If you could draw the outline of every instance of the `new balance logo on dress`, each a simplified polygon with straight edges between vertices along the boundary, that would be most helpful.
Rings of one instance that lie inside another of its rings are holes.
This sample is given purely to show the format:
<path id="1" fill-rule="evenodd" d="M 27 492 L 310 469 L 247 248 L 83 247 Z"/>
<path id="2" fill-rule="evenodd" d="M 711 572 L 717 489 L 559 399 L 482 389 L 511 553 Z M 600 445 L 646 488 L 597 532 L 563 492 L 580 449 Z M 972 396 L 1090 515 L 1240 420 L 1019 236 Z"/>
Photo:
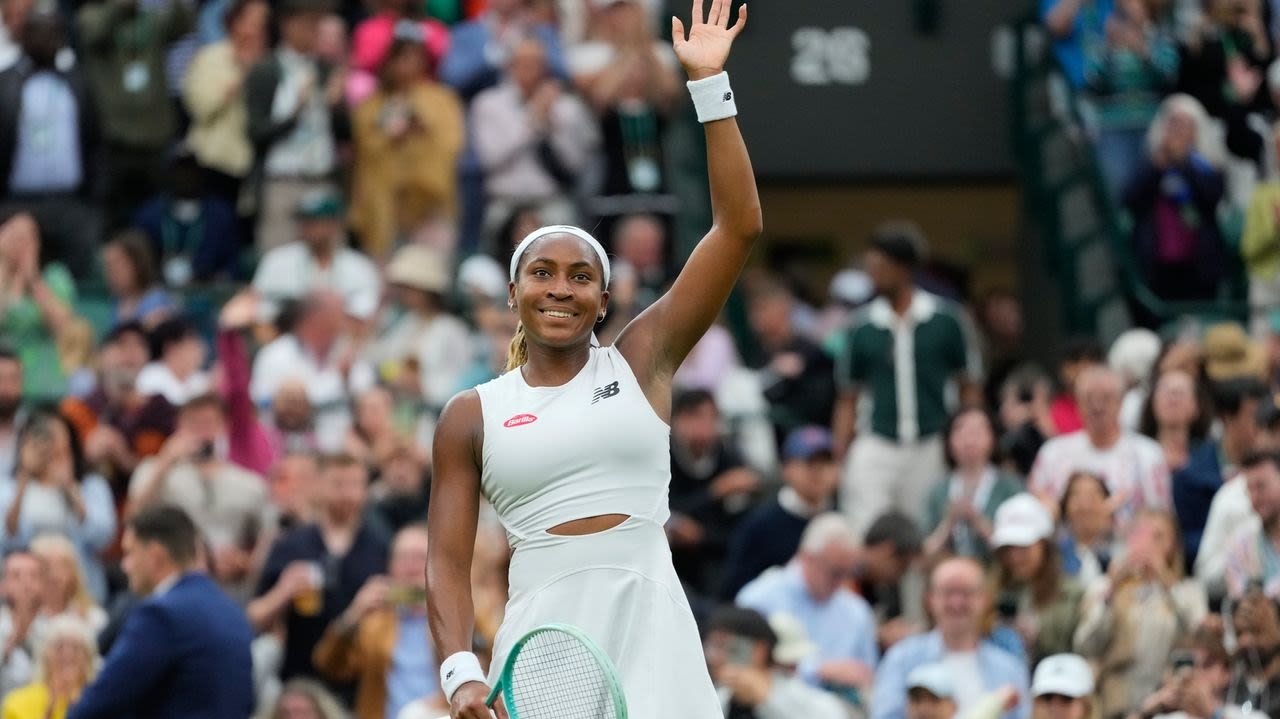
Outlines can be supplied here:
<path id="1" fill-rule="evenodd" d="M 605 386 L 595 390 L 593 396 L 592 405 L 603 399 L 607 399 L 615 396 L 620 393 L 619 383 L 616 381 Z"/>

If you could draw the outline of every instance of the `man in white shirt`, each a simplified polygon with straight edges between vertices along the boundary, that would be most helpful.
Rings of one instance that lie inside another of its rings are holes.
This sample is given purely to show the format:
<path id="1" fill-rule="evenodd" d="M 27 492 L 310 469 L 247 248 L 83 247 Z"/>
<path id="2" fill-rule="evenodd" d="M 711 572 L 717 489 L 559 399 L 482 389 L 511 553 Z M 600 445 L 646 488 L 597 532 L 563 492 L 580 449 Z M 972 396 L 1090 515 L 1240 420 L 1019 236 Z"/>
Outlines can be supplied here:
<path id="1" fill-rule="evenodd" d="M 210 391 L 211 383 L 209 373 L 203 370 L 207 347 L 196 326 L 189 320 L 182 318 L 173 318 L 163 322 L 153 330 L 151 338 L 154 360 L 139 373 L 137 380 L 137 391 L 144 395 L 163 395 L 174 407 L 180 407 L 188 401 Z"/>
<path id="2" fill-rule="evenodd" d="M 280 389 L 289 385 L 291 380 L 304 386 L 314 412 L 316 441 L 321 450 L 331 452 L 340 450 L 351 422 L 350 403 L 352 398 L 372 386 L 376 379 L 373 367 L 357 357 L 354 345 L 343 333 L 344 314 L 342 298 L 330 291 L 320 291 L 303 300 L 293 331 L 282 335 L 261 349 L 254 360 L 250 388 L 251 397 L 259 408 L 271 407 Z"/>
<path id="3" fill-rule="evenodd" d="M 4 604 L 0 606 L 0 697 L 32 681 L 36 666 L 36 645 L 43 620 L 40 616 L 40 608 L 46 587 L 46 572 L 43 562 L 33 554 L 24 550 L 15 550 L 6 556 L 3 563 L 3 573 L 0 577 L 0 594 Z"/>
<path id="4" fill-rule="evenodd" d="M 163 503 L 180 507 L 192 518 L 209 547 L 212 574 L 224 590 L 247 600 L 250 588 L 246 583 L 252 573 L 252 561 L 260 536 L 276 522 L 264 478 L 226 460 L 228 444 L 225 410 L 217 395 L 206 394 L 192 399 L 181 408 L 175 433 L 168 439 L 158 455 L 145 461 L 135 470 L 129 485 L 130 514 Z"/>
<path id="5" fill-rule="evenodd" d="M 298 239 L 267 252 L 260 262 L 252 284 L 264 299 L 263 310 L 272 315 L 279 311 L 281 301 L 300 299 L 317 290 L 330 290 L 342 296 L 344 313 L 363 321 L 369 320 L 377 309 L 381 293 L 381 283 L 376 265 L 363 254 L 345 245 L 345 210 L 341 198 L 333 190 L 318 190 L 304 196 L 297 205 L 295 215 L 298 222 Z"/>
<path id="6" fill-rule="evenodd" d="M 1117 520 L 1123 524 L 1138 510 L 1144 507 L 1170 509 L 1172 505 L 1169 469 L 1160 446 L 1149 438 L 1123 429 L 1120 423 L 1120 411 L 1124 388 L 1122 379 L 1116 372 L 1104 367 L 1094 367 L 1085 371 L 1076 382 L 1077 397 L 1084 426 L 1082 430 L 1053 438 L 1040 449 L 1028 479 L 1028 488 L 1050 506 L 1056 507 L 1071 476 L 1083 470 L 1104 477 L 1112 497 L 1118 500 Z"/>

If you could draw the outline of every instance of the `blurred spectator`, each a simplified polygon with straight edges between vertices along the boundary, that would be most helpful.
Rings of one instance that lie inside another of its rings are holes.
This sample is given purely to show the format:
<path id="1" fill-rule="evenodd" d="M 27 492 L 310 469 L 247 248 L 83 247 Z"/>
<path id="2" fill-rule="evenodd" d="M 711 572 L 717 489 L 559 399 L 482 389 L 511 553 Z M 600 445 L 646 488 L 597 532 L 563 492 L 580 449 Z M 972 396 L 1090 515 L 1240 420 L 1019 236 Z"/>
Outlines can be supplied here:
<path id="1" fill-rule="evenodd" d="M 1209 408 L 1200 406 L 1195 378 L 1180 370 L 1173 370 L 1160 374 L 1144 407 L 1140 431 L 1159 443 L 1171 473 L 1171 489 L 1189 562 L 1193 561 L 1212 496 L 1222 484 L 1222 471 L 1219 465 L 1219 451 L 1217 446 L 1206 442 L 1212 419 Z M 1247 413 L 1252 416 L 1252 406 Z"/>
<path id="2" fill-rule="evenodd" d="M 1103 477 L 1086 472 L 1076 472 L 1068 480 L 1060 508 L 1061 526 L 1059 542 L 1064 572 L 1075 579 L 1080 587 L 1087 587 L 1106 573 L 1113 556 L 1115 503 Z"/>
<path id="3" fill-rule="evenodd" d="M 1107 21 L 1112 12 L 1114 0 L 1039 0 L 1041 19 L 1053 40 L 1053 49 L 1068 81 L 1076 88 L 1085 86 L 1086 48 L 1105 42 Z"/>
<path id="4" fill-rule="evenodd" d="M 439 692 L 437 664 L 430 643 L 422 640 L 427 633 L 425 572 L 427 555 L 427 534 L 423 525 L 411 525 L 400 531 L 392 544 L 387 576 L 375 576 L 368 580 L 342 615 L 327 628 L 313 655 L 316 668 L 323 675 L 335 681 L 358 681 L 354 714 L 359 719 L 380 719 L 398 716 L 399 712 L 417 698 Z"/>
<path id="5" fill-rule="evenodd" d="M 0 216 L 7 217 L 23 210 L 37 217 L 49 244 L 42 259 L 64 261 L 75 276 L 83 280 L 92 273 L 92 255 L 102 237 L 102 219 L 97 201 L 101 172 L 99 160 L 102 129 L 89 86 L 78 67 L 60 68 L 57 57 L 66 40 L 61 19 L 53 12 L 41 11 L 28 16 L 21 31 L 22 56 L 0 75 L 0 199 Z M 25 0 L 11 0 L 4 4 L 5 17 L 18 12 Z"/>
<path id="6" fill-rule="evenodd" d="M 1231 616 L 1236 642 L 1234 662 L 1235 667 L 1226 695 L 1230 707 L 1247 707 L 1269 716 L 1280 711 L 1280 668 L 1280 614 L 1275 603 L 1260 592 L 1252 591 L 1232 607 Z M 1243 711 L 1245 717 L 1251 712 Z"/>
<path id="7" fill-rule="evenodd" d="M 1094 716 L 1094 696 L 1095 686 L 1094 671 L 1083 658 L 1075 654 L 1059 654 L 1043 659 L 1036 668 L 1031 685 L 1031 694 L 1033 698 L 1032 719 L 1087 719 Z"/>
<path id="8" fill-rule="evenodd" d="M 212 39 L 194 56 L 183 83 L 183 100 L 192 122 L 185 141 L 209 178 L 208 191 L 233 204 L 239 200 L 241 185 L 253 165 L 254 151 L 248 132 L 248 119 L 244 92 L 247 74 L 267 52 L 270 5 L 263 0 L 218 1 L 205 3 L 205 8 L 219 4 L 223 5 L 226 14 L 217 21 L 226 31 L 225 38 Z M 220 239 L 218 235 L 210 233 L 209 238 Z M 201 22 L 206 14 L 202 9 Z"/>
<path id="9" fill-rule="evenodd" d="M 189 319 L 175 318 L 164 321 L 151 334 L 153 361 L 147 364 L 139 374 L 136 382 L 138 391 L 145 395 L 161 395 L 176 407 L 180 407 L 190 400 L 210 392 L 211 378 L 203 369 L 207 348 L 197 328 Z"/>
<path id="10" fill-rule="evenodd" d="M 253 635 L 240 609 L 200 572 L 192 571 L 198 541 L 196 527 L 180 509 L 161 505 L 134 515 L 124 533 L 124 566 L 133 592 L 146 598 L 131 612 L 97 679 L 88 687 L 68 715 L 68 719 L 113 719 L 131 711 L 139 719 L 179 716 L 203 719 L 250 716 L 253 708 L 252 660 L 248 649 Z"/>
<path id="11" fill-rule="evenodd" d="M 1118 499 L 1118 519 L 1122 524 L 1143 507 L 1167 508 L 1172 505 L 1169 470 L 1159 445 L 1147 437 L 1123 430 L 1118 421 L 1123 388 L 1119 375 L 1104 367 L 1094 367 L 1083 372 L 1076 383 L 1078 400 L 1083 414 L 1084 429 L 1051 439 L 1040 450 L 1028 479 L 1028 488 L 1050 506 L 1058 506 L 1070 475 L 1081 470 L 1097 473 L 1107 481 L 1109 492 Z"/>
<path id="12" fill-rule="evenodd" d="M 1200 147 L 1207 119 L 1200 104 L 1187 95 L 1175 95 L 1164 101 L 1148 133 L 1148 158 L 1141 164 L 1124 193 L 1124 204 L 1134 218 L 1134 251 L 1150 290 L 1165 301 L 1213 299 L 1227 271 L 1225 249 L 1216 214 L 1224 193 L 1224 175 L 1205 158 Z"/>
<path id="13" fill-rule="evenodd" d="M 774 500 L 751 510 L 738 525 L 729 539 L 721 598 L 731 599 L 748 583 L 769 568 L 785 565 L 796 553 L 800 546 L 802 536 L 811 519 L 832 509 L 839 476 L 834 459 L 830 432 L 821 427 L 811 426 L 794 430 L 784 443 L 781 473 L 784 485 Z"/>
<path id="14" fill-rule="evenodd" d="M 1207 589 L 1215 596 L 1220 593 L 1229 549 L 1234 534 L 1246 527 L 1257 528 L 1257 516 L 1251 504 L 1246 482 L 1241 480 L 1243 459 L 1256 449 L 1275 449 L 1261 441 L 1258 415 L 1267 413 L 1267 404 L 1274 405 L 1274 400 L 1257 380 L 1248 377 L 1221 382 L 1215 391 L 1215 409 L 1222 429 L 1220 439 L 1212 441 L 1221 473 L 1221 484 L 1212 496 L 1205 515 L 1205 494 L 1198 500 L 1193 496 L 1184 499 L 1188 506 L 1184 513 L 1194 517 L 1205 516 L 1199 548 L 1194 564 L 1196 576 L 1206 583 Z"/>
<path id="15" fill-rule="evenodd" d="M 1243 477 L 1251 505 L 1258 521 L 1243 523 L 1235 529 L 1227 546 L 1224 578 L 1231 597 L 1240 598 L 1252 581 L 1261 581 L 1266 595 L 1273 598 L 1280 597 L 1280 561 L 1276 561 L 1276 537 L 1280 535 L 1280 456 L 1272 450 L 1249 453 L 1242 463 Z"/>
<path id="16" fill-rule="evenodd" d="M 99 553 L 115 537 L 116 519 L 110 488 L 102 477 L 92 472 L 85 460 L 77 434 L 67 421 L 58 414 L 37 413 L 29 417 L 19 436 L 17 461 L 13 477 L 0 479 L 0 509 L 4 510 L 3 545 L 7 548 L 26 546 L 36 537 L 47 532 L 63 534 L 73 542 L 86 575 L 89 591 L 98 602 L 104 601 L 107 593 L 106 579 Z"/>
<path id="17" fill-rule="evenodd" d="M 1218 439 L 1210 439 L 1196 448 L 1182 469 L 1174 473 L 1172 482 L 1174 505 L 1184 539 L 1188 564 L 1195 566 L 1208 523 L 1213 502 L 1223 487 L 1224 481 L 1239 476 L 1239 463 L 1256 445 L 1260 436 L 1257 416 L 1260 403 L 1267 394 L 1266 387 L 1256 379 L 1244 376 L 1217 382 L 1213 389 L 1213 405 L 1220 430 Z M 1208 417 L 1196 421 L 1203 426 L 1198 432 L 1202 436 L 1209 431 Z M 1224 548 L 1216 541 L 1209 549 L 1218 553 Z"/>
<path id="18" fill-rule="evenodd" d="M 265 476 L 270 472 L 276 460 L 286 452 L 286 438 L 259 416 L 250 393 L 251 369 L 242 332 L 252 324 L 258 313 L 258 296 L 251 291 L 238 293 L 224 304 L 219 314 L 216 338 L 217 356 L 222 376 L 219 390 L 224 404 L 228 430 L 226 458 L 252 472 Z M 310 420 L 310 409 L 307 405 L 303 422 Z M 304 390 L 303 401 L 306 405 Z"/>
<path id="19" fill-rule="evenodd" d="M 612 268 L 610 312 L 611 316 L 610 326 L 617 328 L 614 334 L 655 301 L 664 290 L 669 279 L 665 258 L 667 239 L 665 225 L 657 217 L 650 215 L 632 215 L 619 220 L 612 233 L 612 248 L 616 256 Z"/>
<path id="20" fill-rule="evenodd" d="M 1077 400 L 1078 392 L 1076 385 L 1077 380 L 1084 371 L 1096 365 L 1101 365 L 1105 363 L 1104 351 L 1095 338 L 1080 337 L 1069 340 L 1063 348 L 1058 369 L 1059 393 L 1052 402 L 1050 410 L 1056 432 L 1053 434 L 1066 434 L 1078 431 L 1084 426 Z"/>
<path id="21" fill-rule="evenodd" d="M 345 450 L 372 469 L 376 469 L 380 462 L 403 440 L 403 436 L 396 426 L 395 406 L 391 392 L 385 386 L 377 385 L 359 394 L 353 401 L 353 422 L 345 442 Z"/>
<path id="22" fill-rule="evenodd" d="M 46 401 L 55 398 L 66 390 L 66 380 L 58 351 L 59 341 L 67 337 L 76 322 L 73 307 L 77 294 L 75 284 L 65 266 L 54 260 L 40 270 L 41 232 L 30 215 L 21 212 L 0 226 L 0 335 L 16 349 L 22 362 L 23 394 Z"/>
<path id="23" fill-rule="evenodd" d="M 1132 175 L 1142 162 L 1146 131 L 1156 114 L 1161 98 L 1177 84 L 1179 59 L 1178 49 L 1169 18 L 1162 17 L 1169 7 L 1149 0 L 1117 0 L 1105 26 L 1105 41 L 1085 43 L 1084 79 L 1097 113 L 1096 152 L 1107 188 L 1116 202 L 1121 199 Z"/>
<path id="24" fill-rule="evenodd" d="M 753 355 L 745 358 L 749 366 L 756 370 L 759 385 L 769 405 L 769 416 L 779 446 L 791 430 L 810 425 L 827 425 L 831 421 L 835 391 L 835 378 L 833 360 L 816 344 L 804 336 L 793 322 L 797 302 L 793 294 L 779 282 L 766 280 L 761 285 L 752 289 L 748 297 L 748 316 L 755 339 Z"/>
<path id="25" fill-rule="evenodd" d="M 427 9 L 427 3 L 416 5 L 405 0 L 382 0 L 378 12 L 357 25 L 352 36 L 351 59 L 352 76 L 348 88 L 348 101 L 354 106 L 363 101 L 376 84 L 384 64 L 392 54 L 391 49 L 403 23 L 415 31 L 416 46 L 423 63 L 418 68 L 429 76 L 434 77 L 449 48 L 450 38 L 448 27 L 437 19 L 423 16 L 422 11 Z"/>
<path id="26" fill-rule="evenodd" d="M 562 78 L 567 77 L 559 36 L 552 25 L 539 22 L 528 10 L 528 3 L 523 0 L 489 0 L 487 10 L 477 18 L 454 27 L 450 47 L 440 71 L 442 81 L 455 88 L 464 99 L 469 101 L 482 91 L 499 83 L 501 74 L 518 45 L 525 39 L 531 37 L 538 39 L 546 50 L 546 61 L 552 74 Z"/>
<path id="27" fill-rule="evenodd" d="M 8 694 L 0 705 L 0 715 L 8 719 L 63 719 L 69 706 L 78 700 L 83 690 L 96 676 L 101 662 L 91 627 L 73 616 L 63 616 L 48 622 L 42 632 L 37 670 L 32 683 Z"/>
<path id="28" fill-rule="evenodd" d="M 667 526 L 675 567 L 682 580 L 699 592 L 708 592 L 720 582 L 715 570 L 722 565 L 730 536 L 762 485 L 759 475 L 748 466 L 733 443 L 721 435 L 721 417 L 710 393 L 695 390 L 679 394 L 673 400 L 671 412 L 671 470 L 670 501 L 672 516 Z"/>
<path id="29" fill-rule="evenodd" d="M 989 292 L 982 297 L 975 311 L 975 318 L 981 335 L 983 355 L 983 364 L 987 371 L 984 392 L 984 401 L 988 407 L 998 407 L 1000 403 L 999 392 L 1007 378 L 1027 360 L 1024 313 L 1021 302 L 1012 291 L 998 289 Z"/>
<path id="30" fill-rule="evenodd" d="M 139 0 L 96 0 L 78 10 L 77 19 L 83 62 L 99 107 L 105 147 L 105 198 L 112 227 L 121 225 L 160 184 L 163 157 L 178 128 L 166 76 L 166 51 L 170 45 L 188 33 L 194 25 L 193 9 L 183 0 L 169 0 L 150 9 L 142 7 Z"/>
<path id="31" fill-rule="evenodd" d="M 1054 436 L 1057 432 L 1052 413 L 1052 385 L 1047 374 L 1034 365 L 1027 364 L 1014 370 L 1001 387 L 998 405 L 1000 434 L 998 442 L 998 455 L 1004 458 L 1003 464 L 1007 470 L 1023 476 L 1029 473 L 1034 463 L 1035 457 L 1048 437 Z"/>
<path id="32" fill-rule="evenodd" d="M 17 440 L 19 429 L 24 420 L 23 404 L 23 384 L 24 368 L 20 359 L 8 346 L 0 345 L 0 477 L 11 476 L 16 460 Z"/>
<path id="33" fill-rule="evenodd" d="M 1080 616 L 1081 587 L 1064 572 L 1054 536 L 1054 523 L 1047 510 L 1030 494 L 1022 493 L 1008 499 L 996 511 L 991 543 L 996 560 L 992 581 L 998 619 L 1010 624 L 1018 634 L 1032 666 L 1043 657 L 1069 650 L 1072 646 L 1073 633 Z"/>
<path id="34" fill-rule="evenodd" d="M 174 289 L 221 280 L 240 279 L 241 227 L 231 200 L 205 189 L 207 171 L 199 166 L 195 157 L 186 147 L 179 147 L 171 156 L 165 190 L 148 200 L 133 218 L 134 225 L 147 235 L 165 284 Z"/>
<path id="35" fill-rule="evenodd" d="M 917 667 L 942 662 L 952 678 L 956 692 L 957 716 L 963 716 L 982 700 L 982 695 L 1009 687 L 1018 695 L 1018 704 L 1003 715 L 1007 719 L 1025 719 L 1029 716 L 1027 668 L 1010 654 L 983 639 L 983 623 L 993 601 L 984 585 L 982 566 L 972 559 L 957 558 L 944 561 L 933 570 L 927 592 L 928 609 L 937 627 L 932 632 L 907 638 L 894 645 L 884 656 L 877 674 L 869 712 L 870 719 L 904 719 L 907 694 L 907 678 Z"/>
<path id="36" fill-rule="evenodd" d="M 288 435 L 315 432 L 315 441 L 320 447 L 331 450 L 341 447 L 351 423 L 350 400 L 375 383 L 374 368 L 357 357 L 352 339 L 343 332 L 343 303 L 341 297 L 329 291 L 319 291 L 308 296 L 300 305 L 292 331 L 282 335 L 260 350 L 254 360 L 250 388 L 251 396 L 259 407 L 272 407 L 275 427 L 285 435 L 285 449 L 292 449 Z"/>
<path id="37" fill-rule="evenodd" d="M 54 533 L 47 533 L 38 536 L 30 542 L 30 551 L 45 564 L 46 590 L 41 609 L 42 615 L 51 620 L 61 617 L 71 617 L 85 624 L 86 628 L 95 635 L 106 626 L 108 618 L 104 610 L 90 593 L 77 549 L 67 537 Z"/>
<path id="38" fill-rule="evenodd" d="M 794 678 L 793 671 L 800 655 L 811 654 L 816 648 L 806 637 L 802 626 L 791 617 L 783 615 L 769 622 L 758 611 L 724 606 L 711 616 L 705 633 L 704 646 L 709 671 L 720 692 L 726 719 L 783 719 L 799 716 L 815 719 L 845 719 L 847 715 L 840 702 L 831 695 L 817 690 Z M 772 626 L 784 627 L 793 634 L 783 638 Z"/>
<path id="39" fill-rule="evenodd" d="M 285 683 L 279 696 L 270 712 L 264 715 L 265 719 L 347 719 L 347 715 L 339 701 L 322 685 L 314 681 L 306 679 L 294 679 Z"/>
<path id="40" fill-rule="evenodd" d="M 423 25 L 402 19 L 381 63 L 378 67 L 378 88 L 355 108 L 352 121 L 356 156 L 353 184 L 352 226 L 361 238 L 363 248 L 374 257 L 385 260 L 400 243 L 412 242 L 429 225 L 445 225 L 457 215 L 456 165 L 464 140 L 464 116 L 462 106 L 453 91 L 430 79 L 423 48 Z"/>
<path id="41" fill-rule="evenodd" d="M 345 313 L 361 320 L 369 320 L 377 309 L 381 288 L 377 268 L 365 255 L 346 246 L 343 202 L 337 193 L 330 188 L 306 193 L 297 203 L 294 212 L 297 223 L 297 235 L 289 241 L 277 245 L 261 258 L 252 284 L 270 308 L 278 312 L 279 303 L 286 300 L 296 300 L 319 290 L 331 290 L 343 297 Z"/>
<path id="42" fill-rule="evenodd" d="M 257 246 L 261 254 L 297 239 L 299 233 L 294 215 L 300 201 L 311 191 L 327 188 L 337 167 L 336 137 L 346 136 L 348 118 L 343 99 L 343 74 L 316 57 L 321 21 L 333 5 L 327 0 L 287 0 L 278 7 L 280 44 L 276 50 L 251 68 L 244 84 L 249 134 L 256 155 L 251 190 L 257 198 Z"/>
<path id="43" fill-rule="evenodd" d="M 579 176 L 588 166 L 599 144 L 599 129 L 586 106 L 562 87 L 560 81 L 549 73 L 547 49 L 538 39 L 528 38 L 515 45 L 508 60 L 503 83 L 479 94 L 473 102 L 469 121 L 477 155 L 485 174 L 485 189 L 489 198 L 486 224 L 493 225 L 516 205 L 534 203 L 549 222 L 568 222 L 576 215 L 573 205 Z"/>
<path id="44" fill-rule="evenodd" d="M 925 543 L 925 556 L 936 556 L 944 552 L 954 555 L 990 559 L 992 525 L 997 509 L 1005 500 L 1022 491 L 1022 479 L 999 470 L 994 464 L 995 436 L 990 416 L 980 409 L 970 408 L 953 414 L 943 431 L 946 463 L 950 470 L 929 494 L 923 527 L 931 533 Z"/>
<path id="45" fill-rule="evenodd" d="M 861 552 L 855 537 L 842 515 L 828 513 L 814 518 L 805 530 L 796 557 L 784 568 L 772 568 L 749 583 L 737 594 L 736 604 L 768 615 L 784 612 L 795 616 L 818 646 L 814 655 L 800 665 L 799 674 L 808 683 L 851 696 L 867 693 L 874 678 L 879 655 L 876 639 L 876 620 L 867 602 L 844 585 L 856 575 Z"/>
<path id="46" fill-rule="evenodd" d="M 40 613 L 47 585 L 46 569 L 42 561 L 29 551 L 19 548 L 6 553 L 3 559 L 3 574 L 0 578 L 0 593 L 3 597 L 3 603 L 0 607 L 0 660 L 0 695 L 6 695 L 32 681 L 35 677 L 37 660 L 36 641 L 42 633 L 46 620 Z"/>
<path id="47" fill-rule="evenodd" d="M 416 522 L 424 521 L 427 514 L 429 499 L 428 472 L 420 452 L 408 442 L 396 442 L 391 450 L 382 456 L 378 469 L 378 480 L 370 489 L 375 502 L 373 511 L 392 530 L 397 531 Z"/>
<path id="48" fill-rule="evenodd" d="M 1148 509 L 1136 514 L 1126 538 L 1127 554 L 1112 563 L 1107 575 L 1088 587 L 1082 604 L 1081 619 L 1075 631 L 1075 646 L 1078 652 L 1098 665 L 1100 717 L 1114 719 L 1140 709 L 1144 701 L 1161 686 L 1170 651 L 1189 636 L 1207 614 L 1207 602 L 1203 585 L 1184 577 L 1182 556 L 1175 519 L 1164 510 Z"/>
<path id="49" fill-rule="evenodd" d="M 907 676 L 906 689 L 907 693 L 905 715 L 907 719 L 954 719 L 956 711 L 954 683 L 945 665 L 939 664 L 926 664 L 916 668 Z"/>
<path id="50" fill-rule="evenodd" d="M 85 457 L 88 463 L 104 471 L 118 494 L 122 496 L 129 477 L 141 459 L 157 453 L 174 427 L 175 413 L 173 406 L 160 395 L 145 396 L 136 389 L 136 380 L 150 354 L 145 331 L 136 323 L 127 323 L 118 326 L 104 338 L 99 353 L 99 373 L 97 387 L 84 398 L 66 397 L 60 405 L 60 412 L 69 419 L 79 437 L 83 437 Z"/>
<path id="51" fill-rule="evenodd" d="M 1268 321 L 1271 313 L 1280 303 L 1280 178 L 1271 178 L 1255 186 L 1246 211 L 1240 251 L 1248 276 L 1249 293 L 1248 298 L 1251 310 L 1250 330 L 1255 339 L 1262 339 L 1272 335 Z M 1273 127 L 1273 140 L 1280 137 L 1280 122 Z M 1280 164 L 1280 142 L 1276 142 L 1277 160 Z"/>
<path id="52" fill-rule="evenodd" d="M 1272 51 L 1260 4 L 1257 0 L 1206 0 L 1203 21 L 1183 44 L 1179 88 L 1199 101 L 1212 116 L 1227 119 L 1229 126 L 1235 117 L 1241 118 L 1265 98 L 1266 93 L 1258 93 Z"/>
<path id="53" fill-rule="evenodd" d="M 363 465 L 348 455 L 332 455 L 323 459 L 320 470 L 320 492 L 324 506 L 315 521 L 282 534 L 272 546 L 257 586 L 257 598 L 248 605 L 247 613 L 254 627 L 263 632 L 283 622 L 286 632 L 282 678 L 317 675 L 311 656 L 327 627 L 349 607 L 360 589 L 372 577 L 386 572 L 389 540 L 363 520 L 367 499 L 368 474 Z"/>
<path id="54" fill-rule="evenodd" d="M 149 237 L 137 230 L 126 230 L 116 235 L 102 249 L 103 272 L 108 291 L 113 299 L 112 324 L 116 326 L 137 321 L 148 329 L 153 328 L 177 310 L 176 299 L 163 288 L 156 266 Z"/>
<path id="55" fill-rule="evenodd" d="M 433 418 L 462 386 L 462 377 L 474 355 L 471 336 L 465 324 L 451 312 L 446 298 L 450 295 L 452 279 L 447 255 L 439 250 L 419 245 L 407 245 L 398 251 L 386 270 L 386 280 L 399 313 L 379 334 L 378 338 L 365 352 L 366 358 L 378 368 L 381 378 L 400 391 L 424 402 L 426 413 Z"/>
<path id="56" fill-rule="evenodd" d="M 34 0 L 7 0 L 0 4 L 0 71 L 6 70 L 13 66 L 22 56 L 21 42 L 23 29 L 34 5 Z"/>
<path id="57" fill-rule="evenodd" d="M 211 575 L 231 596 L 239 598 L 249 590 L 244 586 L 255 568 L 253 561 L 262 534 L 276 522 L 264 478 L 227 461 L 227 419 L 222 401 L 215 395 L 206 394 L 191 399 L 180 408 L 176 430 L 156 456 L 143 462 L 134 473 L 129 486 L 129 510 L 131 514 L 159 504 L 177 507 L 185 511 L 196 525 L 208 547 Z"/>
<path id="58" fill-rule="evenodd" d="M 296 453 L 283 456 L 273 466 L 270 481 L 272 503 L 280 512 L 280 525 L 282 529 L 291 529 L 314 522 L 323 508 L 323 504 L 318 476 L 318 461 L 314 455 L 306 453 Z"/>
<path id="59" fill-rule="evenodd" d="M 666 163 L 666 128 L 679 99 L 680 85 L 677 61 L 669 43 L 654 36 L 643 3 L 638 0 L 590 0 L 595 10 L 596 38 L 577 45 L 569 51 L 567 60 L 576 88 L 599 118 L 602 133 L 603 179 L 588 207 L 589 214 L 603 219 L 602 233 L 610 233 L 613 218 L 636 213 L 673 214 L 679 204 L 671 193 Z"/>
<path id="60" fill-rule="evenodd" d="M 847 456 L 842 477 L 841 506 L 859 532 L 890 506 L 922 520 L 930 488 L 945 473 L 942 431 L 948 417 L 947 386 L 956 379 L 963 400 L 980 403 L 980 360 L 977 347 L 967 340 L 956 307 L 918 288 L 912 275 L 923 263 L 928 250 L 919 228 L 910 223 L 894 222 L 881 225 L 872 234 L 865 265 L 879 296 L 858 315 L 836 373 L 840 394 L 832 421 L 837 459 Z M 859 398 L 869 396 L 871 409 L 866 431 L 856 433 Z"/>
<path id="61" fill-rule="evenodd" d="M 1143 408 L 1152 389 L 1153 369 L 1163 350 L 1163 344 L 1158 334 L 1143 328 L 1133 328 L 1122 333 L 1114 340 L 1108 350 L 1106 360 L 1107 365 L 1119 373 L 1127 386 L 1121 410 L 1121 423 L 1124 429 L 1141 431 Z"/>

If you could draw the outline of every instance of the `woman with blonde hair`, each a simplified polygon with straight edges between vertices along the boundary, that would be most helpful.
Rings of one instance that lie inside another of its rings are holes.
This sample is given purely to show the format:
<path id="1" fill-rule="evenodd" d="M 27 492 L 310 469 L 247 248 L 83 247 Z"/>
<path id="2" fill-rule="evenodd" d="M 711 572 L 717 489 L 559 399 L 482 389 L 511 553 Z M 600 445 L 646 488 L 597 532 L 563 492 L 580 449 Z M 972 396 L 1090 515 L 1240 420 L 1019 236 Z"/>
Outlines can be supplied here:
<path id="1" fill-rule="evenodd" d="M 348 719 L 348 715 L 339 702 L 323 685 L 311 679 L 293 679 L 284 684 L 278 699 L 268 713 L 261 714 L 259 719 Z"/>
<path id="2" fill-rule="evenodd" d="M 31 542 L 30 551 L 46 565 L 46 592 L 42 611 L 47 616 L 54 617 L 71 616 L 84 622 L 95 634 L 106 626 L 108 617 L 105 611 L 95 602 L 88 589 L 87 582 L 74 545 L 66 537 L 56 534 L 43 534 Z"/>
<path id="3" fill-rule="evenodd" d="M 1188 638 L 1207 614 L 1207 599 L 1202 585 L 1184 575 L 1183 554 L 1176 521 L 1167 511 L 1146 508 L 1135 515 L 1128 533 L 1126 555 L 1112 562 L 1107 575 L 1095 581 L 1087 590 L 1074 640 L 1076 651 L 1096 665 L 1101 719 L 1114 719 L 1140 709 L 1144 701 L 1162 685 L 1170 651 L 1181 641 Z"/>
<path id="4" fill-rule="evenodd" d="M 50 620 L 42 631 L 36 674 L 33 682 L 8 694 L 0 707 L 0 719 L 64 719 L 69 706 L 78 699 L 82 691 L 97 674 L 100 662 L 93 630 L 88 624 L 72 615 L 62 615 Z"/>

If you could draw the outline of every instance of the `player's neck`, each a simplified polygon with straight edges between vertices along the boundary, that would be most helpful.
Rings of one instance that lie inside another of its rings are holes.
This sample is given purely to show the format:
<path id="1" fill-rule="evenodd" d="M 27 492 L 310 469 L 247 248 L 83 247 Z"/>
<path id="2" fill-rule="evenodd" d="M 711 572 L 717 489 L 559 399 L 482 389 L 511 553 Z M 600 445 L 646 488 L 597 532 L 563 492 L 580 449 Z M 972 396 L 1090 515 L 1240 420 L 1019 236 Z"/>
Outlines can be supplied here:
<path id="1" fill-rule="evenodd" d="M 528 346 L 528 361 L 519 369 L 526 383 L 532 387 L 554 387 L 564 385 L 573 379 L 587 363 L 590 352 L 590 344 L 585 344 L 569 348 L 556 348 Z"/>

